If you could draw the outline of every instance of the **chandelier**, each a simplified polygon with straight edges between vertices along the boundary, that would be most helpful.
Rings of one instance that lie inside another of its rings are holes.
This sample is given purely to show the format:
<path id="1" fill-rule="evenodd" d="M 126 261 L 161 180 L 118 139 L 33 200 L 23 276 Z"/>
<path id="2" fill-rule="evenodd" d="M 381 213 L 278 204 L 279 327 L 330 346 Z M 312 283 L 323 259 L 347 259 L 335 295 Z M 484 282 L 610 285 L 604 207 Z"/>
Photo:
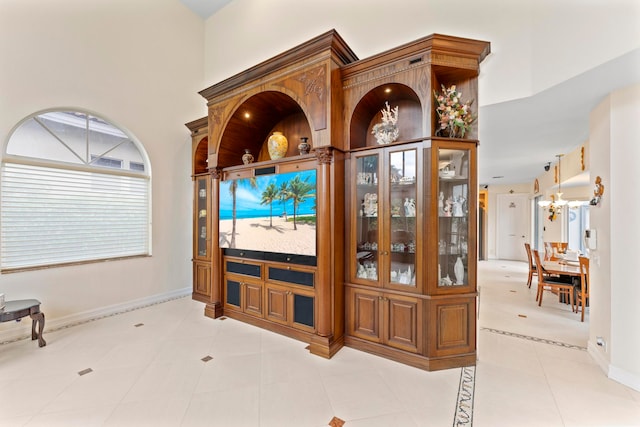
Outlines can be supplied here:
<path id="1" fill-rule="evenodd" d="M 552 221 L 556 219 L 557 214 L 561 213 L 562 209 L 566 206 L 573 208 L 586 204 L 584 201 L 574 200 L 570 201 L 563 199 L 562 194 L 563 196 L 561 185 L 562 181 L 561 176 L 561 158 L 564 154 L 559 154 L 555 156 L 558 158 L 557 174 L 558 190 L 555 194 L 550 195 L 550 200 L 542 200 L 538 202 L 538 205 L 543 208 L 548 209 L 549 215 L 548 219 Z"/>
<path id="2" fill-rule="evenodd" d="M 563 154 L 559 154 L 555 156 L 558 158 L 557 176 L 558 186 L 558 192 L 554 195 L 550 196 L 551 200 L 542 200 L 538 202 L 539 206 L 544 207 L 557 208 L 555 209 L 561 208 L 568 204 L 568 202 L 562 198 L 561 179 L 561 163 L 560 161 Z"/>

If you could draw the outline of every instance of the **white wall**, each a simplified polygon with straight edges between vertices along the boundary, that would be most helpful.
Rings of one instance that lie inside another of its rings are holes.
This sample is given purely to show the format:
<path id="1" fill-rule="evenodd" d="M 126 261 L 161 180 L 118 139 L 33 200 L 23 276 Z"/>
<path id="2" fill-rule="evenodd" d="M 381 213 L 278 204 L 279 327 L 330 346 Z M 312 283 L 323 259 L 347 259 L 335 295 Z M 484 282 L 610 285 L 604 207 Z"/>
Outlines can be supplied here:
<path id="1" fill-rule="evenodd" d="M 120 127 L 129 131 L 142 142 L 150 158 L 152 169 L 152 225 L 153 255 L 149 257 L 0 275 L 0 291 L 5 293 L 7 299 L 36 298 L 40 300 L 49 325 L 136 301 L 188 291 L 191 285 L 191 229 L 192 187 L 190 177 L 190 135 L 184 123 L 206 115 L 206 108 L 197 91 L 203 89 L 204 22 L 176 0 L 30 0 L 32 1 L 0 1 L 0 141 L 5 144 L 12 127 L 26 116 L 38 110 L 57 107 L 76 107 L 96 112 Z M 0 331 L 7 331 L 17 324 L 4 323 Z"/>
<path id="2" fill-rule="evenodd" d="M 478 102 L 482 106 L 530 96 L 640 46 L 640 25 L 636 22 L 640 12 L 640 3 L 636 0 L 524 0 L 516 1 L 494 0 L 458 0 L 451 2 L 436 0 L 399 0 L 391 2 L 380 0 L 235 0 L 206 21 L 205 76 L 207 87 L 333 28 L 343 37 L 359 58 L 364 58 L 433 33 L 439 33 L 490 41 L 492 53 L 481 65 Z"/>
<path id="3" fill-rule="evenodd" d="M 640 2 L 633 0 L 531 0 L 535 6 L 531 7 L 532 15 L 529 19 L 534 23 L 533 45 L 531 63 L 534 68 L 532 86 L 533 92 L 537 93 L 603 63 L 618 57 L 640 46 L 640 26 L 638 20 L 640 13 Z"/>
<path id="4" fill-rule="evenodd" d="M 605 184 L 610 183 L 605 198 L 609 202 L 610 224 L 610 248 L 611 268 L 610 272 L 611 312 L 610 367 L 609 373 L 611 377 L 640 390 L 640 311 L 637 306 L 640 301 L 640 286 L 638 286 L 638 254 L 637 249 L 640 238 L 640 203 L 639 192 L 640 180 L 636 172 L 640 155 L 640 146 L 637 138 L 640 132 L 640 84 L 610 94 L 610 150 L 608 179 L 601 175 Z M 594 289 L 599 283 L 594 282 Z M 605 263 L 601 259 L 600 266 Z"/>

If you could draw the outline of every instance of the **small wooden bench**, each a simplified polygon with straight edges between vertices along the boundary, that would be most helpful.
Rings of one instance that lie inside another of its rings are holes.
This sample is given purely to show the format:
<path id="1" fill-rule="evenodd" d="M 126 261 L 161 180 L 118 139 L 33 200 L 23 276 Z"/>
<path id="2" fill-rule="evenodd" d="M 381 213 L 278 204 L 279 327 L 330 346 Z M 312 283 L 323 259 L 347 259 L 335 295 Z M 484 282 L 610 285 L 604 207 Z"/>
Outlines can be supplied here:
<path id="1" fill-rule="evenodd" d="M 40 347 L 46 346 L 46 342 L 42 336 L 45 320 L 45 316 L 40 310 L 40 302 L 35 299 L 28 299 L 26 300 L 20 300 L 6 301 L 4 309 L 0 309 L 0 322 L 5 322 L 13 320 L 20 321 L 23 317 L 30 316 L 32 320 L 32 340 L 38 339 Z M 38 329 L 36 333 L 36 324 L 38 324 Z"/>

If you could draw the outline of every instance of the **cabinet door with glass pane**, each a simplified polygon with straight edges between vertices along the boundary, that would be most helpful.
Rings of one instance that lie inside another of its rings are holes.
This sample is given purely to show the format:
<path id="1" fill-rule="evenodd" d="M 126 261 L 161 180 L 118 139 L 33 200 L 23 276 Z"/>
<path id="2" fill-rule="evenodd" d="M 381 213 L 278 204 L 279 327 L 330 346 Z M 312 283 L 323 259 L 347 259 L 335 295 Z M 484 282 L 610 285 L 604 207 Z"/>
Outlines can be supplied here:
<path id="1" fill-rule="evenodd" d="M 209 175 L 205 176 L 198 176 L 195 180 L 194 209 L 194 251 L 193 258 L 199 260 L 209 260 L 208 246 L 210 239 L 210 228 L 208 225 L 210 210 L 210 199 L 209 195 L 210 191 L 209 180 Z"/>
<path id="2" fill-rule="evenodd" d="M 382 154 L 382 150 L 371 150 L 364 153 L 356 153 L 352 155 L 352 169 L 355 173 L 355 180 L 352 184 L 351 198 L 352 214 L 350 247 L 351 261 L 351 280 L 356 283 L 374 286 L 380 286 L 380 261 L 381 231 L 380 216 L 381 172 L 380 165 Z"/>
<path id="3" fill-rule="evenodd" d="M 385 287 L 408 291 L 421 291 L 418 278 L 417 253 L 421 252 L 422 240 L 418 238 L 422 225 L 420 220 L 422 210 L 419 185 L 422 181 L 419 177 L 417 165 L 421 163 L 421 152 L 416 145 L 391 148 L 385 150 L 384 174 L 385 180 L 383 223 L 382 263 Z"/>
<path id="4" fill-rule="evenodd" d="M 439 143 L 437 147 L 437 188 L 436 195 L 437 199 L 438 249 L 438 271 L 436 287 L 441 291 L 452 291 L 456 290 L 465 291 L 475 291 L 475 242 L 476 198 L 474 158 L 475 154 L 475 144 L 470 148 L 466 148 L 464 143 Z"/>
<path id="5" fill-rule="evenodd" d="M 413 292 L 421 290 L 418 277 L 417 254 L 423 245 L 417 234 L 423 229 L 418 218 L 422 218 L 418 186 L 421 181 L 417 166 L 422 160 L 419 148 L 416 144 L 370 150 L 352 154 L 352 169 L 355 173 L 355 181 L 352 185 L 352 199 L 351 254 L 352 282 Z"/>

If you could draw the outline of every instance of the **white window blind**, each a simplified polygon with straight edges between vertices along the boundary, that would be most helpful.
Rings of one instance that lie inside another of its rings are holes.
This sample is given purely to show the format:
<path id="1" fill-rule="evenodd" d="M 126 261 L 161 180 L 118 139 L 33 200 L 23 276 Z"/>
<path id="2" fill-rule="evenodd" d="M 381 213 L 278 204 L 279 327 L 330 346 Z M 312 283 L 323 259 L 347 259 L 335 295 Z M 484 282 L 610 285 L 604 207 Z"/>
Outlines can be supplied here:
<path id="1" fill-rule="evenodd" d="M 28 165 L 16 163 L 3 163 L 2 168 L 2 184 L 0 224 L 0 269 L 14 269 L 127 256 L 144 255 L 149 254 L 149 178 L 145 176 L 132 176 Z"/>

